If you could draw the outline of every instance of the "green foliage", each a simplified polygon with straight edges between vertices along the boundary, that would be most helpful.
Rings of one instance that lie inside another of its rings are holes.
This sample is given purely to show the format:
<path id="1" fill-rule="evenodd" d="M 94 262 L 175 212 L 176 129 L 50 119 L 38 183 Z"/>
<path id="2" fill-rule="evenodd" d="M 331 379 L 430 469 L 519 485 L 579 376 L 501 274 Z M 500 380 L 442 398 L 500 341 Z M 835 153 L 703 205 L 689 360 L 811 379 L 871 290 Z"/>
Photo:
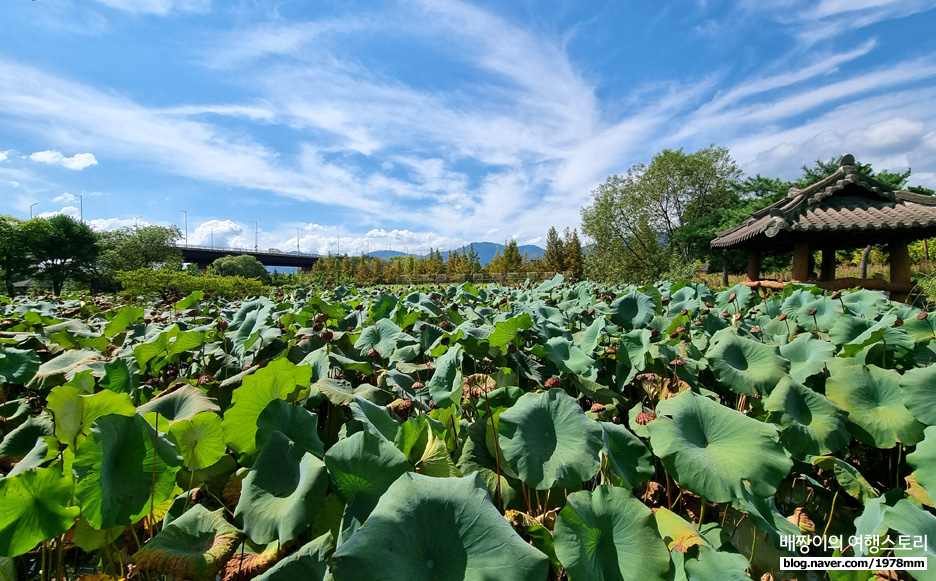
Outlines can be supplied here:
<path id="1" fill-rule="evenodd" d="M 134 296 L 168 298 L 174 296 L 184 296 L 196 291 L 211 295 L 234 299 L 262 294 L 264 287 L 262 281 L 235 276 L 206 276 L 194 275 L 186 272 L 163 269 L 155 270 L 142 269 L 134 271 L 122 271 L 115 274 L 124 292 Z"/>
<path id="2" fill-rule="evenodd" d="M 126 227 L 111 231 L 105 231 L 98 234 L 100 241 L 101 250 L 95 271 L 100 283 L 105 290 L 117 290 L 116 281 L 114 277 L 116 272 L 164 268 L 170 270 L 180 270 L 183 260 L 182 254 L 175 244 L 181 237 L 181 233 L 177 227 L 143 226 L 134 228 Z"/>
<path id="3" fill-rule="evenodd" d="M 543 259 L 548 269 L 555 272 L 562 272 L 565 268 L 566 261 L 563 241 L 554 227 L 549 228 L 546 239 Z"/>
<path id="4" fill-rule="evenodd" d="M 216 259 L 211 266 L 211 273 L 217 276 L 251 278 L 266 281 L 269 277 L 266 268 L 254 257 L 250 255 L 241 255 L 237 256 L 226 256 Z"/>
<path id="5" fill-rule="evenodd" d="M 100 251 L 97 235 L 86 225 L 68 216 L 60 214 L 47 219 L 36 218 L 24 223 L 20 226 L 26 251 L 38 268 L 38 276 L 42 279 L 51 282 L 55 295 L 60 295 L 65 282 L 69 280 L 78 280 L 86 278 Z"/>

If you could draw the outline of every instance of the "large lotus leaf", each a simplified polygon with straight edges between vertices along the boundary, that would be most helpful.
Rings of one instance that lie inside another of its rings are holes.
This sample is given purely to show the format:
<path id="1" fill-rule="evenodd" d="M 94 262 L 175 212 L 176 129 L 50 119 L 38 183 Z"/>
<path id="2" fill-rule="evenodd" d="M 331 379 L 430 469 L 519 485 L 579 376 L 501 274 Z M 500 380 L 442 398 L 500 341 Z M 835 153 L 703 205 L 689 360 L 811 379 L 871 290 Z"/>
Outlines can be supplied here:
<path id="1" fill-rule="evenodd" d="M 586 374 L 594 367 L 595 361 L 584 352 L 567 339 L 563 337 L 553 337 L 547 341 L 544 347 L 544 351 L 547 358 L 554 363 L 561 372 L 575 374 Z"/>
<path id="2" fill-rule="evenodd" d="M 772 496 L 776 491 L 776 487 L 793 466 L 779 442 L 779 435 L 775 427 L 758 421 L 691 391 L 685 391 L 657 405 L 658 418 L 648 423 L 652 450 L 679 484 L 713 502 L 725 502 L 740 496 L 741 480 L 748 480 L 757 496 Z"/>
<path id="3" fill-rule="evenodd" d="M 633 291 L 618 298 L 611 303 L 609 317 L 616 325 L 624 327 L 625 330 L 629 330 L 646 327 L 656 314 L 657 305 L 650 296 L 638 291 Z"/>
<path id="4" fill-rule="evenodd" d="M 26 456 L 36 446 L 39 439 L 53 435 L 55 431 L 54 422 L 47 412 L 34 416 L 29 416 L 25 422 L 5 435 L 0 446 L 0 457 L 15 458 Z"/>
<path id="5" fill-rule="evenodd" d="M 781 441 L 790 452 L 797 456 L 828 454 L 842 448 L 850 442 L 851 438 L 847 428 L 847 413 L 826 398 L 790 378 L 786 377 L 781 380 L 769 397 L 763 400 L 765 409 L 771 413 L 775 422 L 781 426 Z"/>
<path id="6" fill-rule="evenodd" d="M 327 487 L 327 475 L 324 463 L 312 454 L 305 453 L 282 433 L 275 432 L 270 435 L 249 472 L 243 481 L 240 499 L 235 510 L 235 517 L 244 523 L 244 531 L 254 542 L 264 544 L 277 540 L 281 543 L 291 541 L 310 526 L 324 499 Z"/>
<path id="7" fill-rule="evenodd" d="M 915 468 L 913 475 L 917 484 L 923 487 L 931 497 L 936 498 L 936 426 L 930 426 L 925 429 L 923 441 L 918 444 L 914 452 L 907 455 L 906 459 L 909 464 Z"/>
<path id="8" fill-rule="evenodd" d="M 220 412 L 220 408 L 202 389 L 189 385 L 184 385 L 171 391 L 161 393 L 145 404 L 138 407 L 137 413 L 144 416 L 150 413 L 158 413 L 160 417 L 173 422 L 181 420 L 188 420 L 205 411 Z"/>
<path id="9" fill-rule="evenodd" d="M 103 376 L 99 379 L 99 384 L 101 388 L 114 392 L 132 394 L 135 389 L 139 387 L 139 367 L 135 360 L 118 357 L 104 364 Z"/>
<path id="10" fill-rule="evenodd" d="M 67 531 L 78 517 L 80 509 L 72 504 L 73 480 L 63 474 L 58 465 L 26 471 L 18 475 L 0 479 L 0 556 L 13 557 L 28 552 L 41 542 L 55 537 Z"/>
<path id="11" fill-rule="evenodd" d="M 754 296 L 753 290 L 748 286 L 739 283 L 733 287 L 715 294 L 715 302 L 719 308 L 723 308 L 730 309 L 734 312 L 740 312 L 746 310 L 748 304 Z M 730 300 L 732 295 L 736 295 L 734 301 Z"/>
<path id="12" fill-rule="evenodd" d="M 312 370 L 308 365 L 296 366 L 284 358 L 274 361 L 254 374 L 244 378 L 242 386 L 233 391 L 232 406 L 225 411 L 223 422 L 224 433 L 227 444 L 238 456 L 239 461 L 249 465 L 250 459 L 257 453 L 256 438 L 258 418 L 271 402 L 277 399 L 292 399 L 297 397 L 301 391 L 309 388 Z"/>
<path id="13" fill-rule="evenodd" d="M 905 321 L 903 326 L 903 330 L 914 339 L 915 342 L 926 342 L 932 339 L 936 338 L 936 312 L 929 312 L 926 316 L 921 319 L 916 316 L 904 317 Z"/>
<path id="14" fill-rule="evenodd" d="M 400 421 L 390 415 L 387 407 L 376 405 L 369 401 L 358 396 L 350 405 L 351 412 L 354 419 L 362 423 L 365 429 L 377 436 L 393 442 L 399 429 Z"/>
<path id="15" fill-rule="evenodd" d="M 816 456 L 811 459 L 811 463 L 826 471 L 831 471 L 843 490 L 864 505 L 870 499 L 879 496 L 878 492 L 856 468 L 845 461 L 833 456 Z"/>
<path id="16" fill-rule="evenodd" d="M 836 349 L 830 342 L 815 338 L 811 333 L 805 333 L 798 336 L 792 341 L 779 347 L 780 355 L 791 362 L 790 375 L 794 380 L 802 383 L 809 377 L 824 370 L 825 364 L 833 358 Z"/>
<path id="17" fill-rule="evenodd" d="M 340 441 L 331 447 L 325 456 L 324 461 L 328 469 L 333 485 L 347 502 L 342 525 L 342 537 L 349 535 L 367 519 L 380 498 L 397 478 L 413 468 L 403 453 L 387 440 L 366 431 L 362 431 Z"/>
<path id="18" fill-rule="evenodd" d="M 910 369 L 905 372 L 900 380 L 903 402 L 908 411 L 918 420 L 927 425 L 936 425 L 936 365 Z"/>
<path id="19" fill-rule="evenodd" d="M 599 453 L 602 447 L 602 431 L 598 423 L 588 418 L 575 400 L 561 389 L 553 389 L 543 393 L 526 393 L 510 408 L 500 414 L 498 423 L 499 443 L 505 458 L 515 473 L 529 486 L 543 490 L 554 486 L 571 487 L 591 478 L 600 468 Z"/>
<path id="20" fill-rule="evenodd" d="M 487 443 L 489 438 L 493 443 L 493 434 L 492 421 L 488 418 L 487 421 L 476 421 L 470 424 L 465 432 L 466 436 L 459 456 L 457 466 L 461 473 L 465 475 L 478 474 L 486 485 L 491 498 L 497 500 L 500 506 L 509 506 L 518 495 L 517 489 L 513 485 L 518 481 L 509 479 L 504 473 L 506 463 L 501 456 L 500 465 L 491 450 L 497 450 L 494 446 L 489 447 Z M 501 495 L 498 501 L 498 491 Z"/>
<path id="21" fill-rule="evenodd" d="M 90 432 L 92 424 L 99 418 L 111 414 L 129 416 L 134 415 L 136 411 L 128 395 L 105 390 L 92 395 L 84 395 L 74 386 L 64 385 L 52 389 L 47 398 L 47 406 L 54 414 L 57 438 L 76 451 Z"/>
<path id="22" fill-rule="evenodd" d="M 109 338 L 113 337 L 117 334 L 122 332 L 145 316 L 145 310 L 140 307 L 124 306 L 117 310 L 106 314 L 109 319 L 104 327 L 104 335 Z"/>
<path id="23" fill-rule="evenodd" d="M 880 448 L 892 448 L 898 441 L 906 445 L 913 445 L 922 439 L 924 426 L 914 418 L 904 405 L 900 385 L 900 376 L 898 372 L 879 368 L 874 366 L 856 365 L 845 359 L 837 359 L 829 364 L 830 375 L 826 383 L 826 397 L 849 413 L 850 429 L 855 438 L 868 445 Z"/>
<path id="24" fill-rule="evenodd" d="M 918 507 L 908 500 L 902 499 L 896 502 L 893 507 L 884 511 L 884 522 L 888 528 L 903 536 L 925 540 L 922 547 L 914 545 L 908 550 L 895 551 L 894 556 L 906 559 L 926 559 L 928 566 L 927 570 L 921 570 L 907 571 L 913 578 L 919 581 L 936 581 L 936 548 L 930 539 L 936 538 L 936 517 L 926 510 Z"/>
<path id="25" fill-rule="evenodd" d="M 363 579 L 381 579 L 387 581 L 420 581 L 451 580 L 481 581 L 495 578 L 506 581 L 521 580 L 539 581 L 546 578 L 549 565 L 545 555 L 521 539 L 490 501 L 486 489 L 477 476 L 458 478 L 434 478 L 408 472 L 400 477 L 380 499 L 364 526 L 333 554 L 333 573 L 336 581 L 355 581 Z"/>
<path id="26" fill-rule="evenodd" d="M 30 349 L 19 349 L 0 345 L 0 383 L 25 384 L 31 380 L 39 369 L 41 361 L 36 353 Z"/>
<path id="27" fill-rule="evenodd" d="M 227 561 L 235 552 L 242 538 L 241 532 L 225 521 L 222 509 L 212 512 L 203 506 L 196 504 L 182 515 L 164 527 L 161 532 L 134 555 L 133 559 L 140 570 L 151 570 L 180 579 L 193 579 L 197 581 L 213 579 Z"/>
<path id="28" fill-rule="evenodd" d="M 660 535 L 667 547 L 673 554 L 680 553 L 686 553 L 692 546 L 711 546 L 709 542 L 700 532 L 697 528 L 683 518 L 664 507 L 660 507 L 654 514 L 657 527 Z"/>
<path id="29" fill-rule="evenodd" d="M 821 295 L 819 296 L 814 296 L 801 308 L 795 314 L 795 318 L 799 327 L 811 331 L 818 331 L 826 334 L 843 315 L 841 303 L 837 300 L 833 300 L 827 296 Z M 809 314 L 812 309 L 817 309 L 813 315 Z"/>
<path id="30" fill-rule="evenodd" d="M 592 491 L 580 491 L 568 495 L 567 503 L 556 518 L 554 533 L 556 554 L 568 574 L 570 581 L 583 580 L 607 580 L 640 581 L 665 578 L 670 568 L 669 552 L 660 537 L 652 511 L 625 489 L 603 485 Z"/>
<path id="31" fill-rule="evenodd" d="M 789 361 L 780 356 L 779 349 L 775 346 L 767 345 L 754 340 L 741 337 L 728 330 L 719 332 L 713 339 L 718 341 L 706 354 L 706 358 L 717 380 L 732 390 L 743 395 L 768 394 L 780 380 L 789 373 L 791 365 Z"/>
<path id="32" fill-rule="evenodd" d="M 262 447 L 273 432 L 280 432 L 296 444 L 299 449 L 321 458 L 325 454 L 324 445 L 320 439 L 317 428 L 318 422 L 317 415 L 297 405 L 290 405 L 283 400 L 279 399 L 270 402 L 257 419 L 257 446 Z"/>
<path id="33" fill-rule="evenodd" d="M 632 490 L 653 475 L 654 469 L 652 455 L 646 445 L 636 436 L 623 426 L 603 421 L 600 425 L 603 431 L 603 450 L 607 457 L 610 468 L 622 481 L 622 486 Z"/>
<path id="34" fill-rule="evenodd" d="M 746 484 L 741 486 L 741 495 L 737 498 L 732 500 L 732 504 L 735 508 L 748 515 L 759 531 L 765 532 L 772 538 L 775 548 L 780 548 L 781 537 L 801 534 L 799 527 L 783 517 L 777 509 L 774 497 L 757 498 Z"/>
<path id="35" fill-rule="evenodd" d="M 326 378 L 321 378 L 313 386 L 334 405 L 346 406 L 354 402 L 356 397 L 360 397 L 377 404 L 384 405 L 393 399 L 391 393 L 367 383 L 363 383 L 356 387 L 346 380 Z"/>
<path id="36" fill-rule="evenodd" d="M 737 553 L 718 551 L 710 547 L 704 546 L 699 549 L 698 559 L 686 559 L 684 567 L 689 581 L 750 581 L 751 578 L 746 571 L 752 566 L 745 557 Z"/>
<path id="37" fill-rule="evenodd" d="M 452 345 L 447 352 L 435 361 L 435 370 L 432 377 L 426 386 L 436 406 L 441 407 L 448 407 L 455 401 L 460 401 L 464 383 L 462 378 L 461 367 L 463 356 L 463 348 L 459 345 Z"/>
<path id="38" fill-rule="evenodd" d="M 489 337 L 489 344 L 493 347 L 501 347 L 503 352 L 506 352 L 506 346 L 511 343 L 515 343 L 517 338 L 522 330 L 528 329 L 533 326 L 533 320 L 527 312 L 520 315 L 495 323 L 495 329 Z"/>
<path id="39" fill-rule="evenodd" d="M 398 326 L 388 319 L 381 319 L 374 325 L 365 328 L 353 346 L 358 349 L 361 355 L 365 355 L 372 349 L 376 350 L 379 355 L 384 358 L 389 358 L 392 354 L 401 344 L 404 339 L 411 339 Z"/>
<path id="40" fill-rule="evenodd" d="M 177 421 L 169 427 L 168 437 L 176 446 L 183 459 L 185 467 L 190 470 L 201 470 L 214 465 L 226 454 L 227 448 L 225 444 L 221 417 L 213 412 L 206 411 L 196 415 L 191 419 Z"/>
<path id="41" fill-rule="evenodd" d="M 133 524 L 156 507 L 172 497 L 175 486 L 175 474 L 182 462 L 173 445 L 141 416 L 108 415 L 98 418 L 92 425 L 90 434 L 77 450 L 72 467 L 77 477 L 75 495 L 81 504 L 83 516 L 97 529 Z"/>
<path id="42" fill-rule="evenodd" d="M 861 289 L 862 290 L 844 293 L 842 300 L 850 312 L 859 317 L 869 319 L 876 319 L 882 314 L 888 311 L 892 308 L 892 304 L 887 299 L 883 292 Z"/>
<path id="43" fill-rule="evenodd" d="M 82 366 L 100 360 L 102 357 L 100 353 L 94 350 L 70 350 L 40 365 L 38 369 L 30 382 L 31 385 L 37 385 L 42 388 L 58 385 L 66 381 L 66 376 Z"/>

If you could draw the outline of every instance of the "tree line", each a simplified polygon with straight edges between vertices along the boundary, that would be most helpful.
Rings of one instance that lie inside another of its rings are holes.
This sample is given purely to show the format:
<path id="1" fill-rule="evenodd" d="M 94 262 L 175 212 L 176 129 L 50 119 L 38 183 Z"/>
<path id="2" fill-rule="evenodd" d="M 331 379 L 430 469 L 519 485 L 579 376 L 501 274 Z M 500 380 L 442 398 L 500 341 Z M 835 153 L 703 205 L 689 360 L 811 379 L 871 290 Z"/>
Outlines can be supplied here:
<path id="1" fill-rule="evenodd" d="M 701 264 L 707 264 L 710 271 L 742 272 L 746 266 L 747 254 L 737 250 L 712 250 L 709 244 L 718 232 L 739 224 L 752 213 L 785 197 L 791 186 L 803 188 L 835 172 L 839 166 L 838 159 L 818 160 L 802 167 L 802 176 L 792 181 L 762 176 L 745 177 L 726 147 L 711 146 L 689 154 L 681 150 L 665 150 L 654 155 L 649 164 L 639 163 L 631 166 L 624 175 L 611 175 L 592 192 L 592 202 L 581 210 L 583 233 L 593 241 L 585 260 L 584 276 L 593 280 L 628 282 L 647 280 L 689 280 L 697 273 Z M 876 172 L 870 165 L 858 162 L 855 169 L 892 187 L 932 195 L 933 190 L 917 186 L 906 187 L 912 170 L 897 173 L 886 170 Z M 764 257 L 763 268 L 767 271 L 782 271 L 789 268 L 791 257 L 789 253 L 777 253 Z M 864 250 L 865 261 L 871 249 Z M 848 252 L 843 252 L 841 258 L 848 258 Z"/>

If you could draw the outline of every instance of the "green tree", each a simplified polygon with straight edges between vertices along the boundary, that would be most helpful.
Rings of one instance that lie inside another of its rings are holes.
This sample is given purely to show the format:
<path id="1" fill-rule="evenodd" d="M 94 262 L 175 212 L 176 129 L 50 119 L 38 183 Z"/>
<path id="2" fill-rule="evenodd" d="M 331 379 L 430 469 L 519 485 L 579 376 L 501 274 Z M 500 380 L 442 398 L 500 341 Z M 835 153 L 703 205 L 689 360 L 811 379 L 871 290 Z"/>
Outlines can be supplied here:
<path id="1" fill-rule="evenodd" d="M 23 221 L 11 216 L 0 216 L 0 271 L 2 275 L 6 292 L 11 296 L 15 294 L 14 283 L 31 275 L 36 265 L 29 255 L 25 243 L 24 233 L 22 229 Z"/>
<path id="2" fill-rule="evenodd" d="M 144 226 L 136 228 L 124 228 L 100 234 L 101 248 L 100 261 L 110 270 L 135 270 L 143 268 L 163 268 L 180 269 L 183 259 L 181 250 L 175 244 L 182 236 L 180 230 L 174 226 Z"/>
<path id="3" fill-rule="evenodd" d="M 523 258 L 519 251 L 517 241 L 512 239 L 505 242 L 503 253 L 496 252 L 489 267 L 490 272 L 495 273 L 515 273 L 521 271 L 523 264 Z"/>
<path id="4" fill-rule="evenodd" d="M 99 252 L 98 236 L 86 225 L 68 216 L 60 214 L 47 219 L 36 218 L 22 224 L 19 229 L 23 232 L 25 247 L 38 267 L 38 276 L 42 279 L 51 282 L 55 295 L 60 295 L 65 282 L 69 280 L 80 280 L 85 278 L 97 259 Z"/>
<path id="5" fill-rule="evenodd" d="M 546 244 L 543 257 L 547 270 L 556 272 L 564 270 L 566 261 L 564 244 L 555 227 L 550 227 L 546 239 Z"/>
<path id="6" fill-rule="evenodd" d="M 737 201 L 737 194 L 732 187 L 742 174 L 727 149 L 713 145 L 693 153 L 666 150 L 655 155 L 649 165 L 639 164 L 632 166 L 624 176 L 612 175 L 593 192 L 594 202 L 582 210 L 583 232 L 595 241 L 595 251 L 589 255 L 589 276 L 599 274 L 602 279 L 653 279 L 681 264 L 689 262 L 698 241 L 690 237 L 681 236 L 681 230 L 687 225 Z"/>
<path id="7" fill-rule="evenodd" d="M 220 276 L 240 276 L 246 278 L 256 278 L 264 281 L 268 279 L 268 273 L 265 267 L 254 257 L 250 255 L 239 255 L 237 256 L 227 256 L 216 259 L 211 266 L 211 273 Z"/>
<path id="8" fill-rule="evenodd" d="M 574 279 L 581 279 L 584 272 L 584 255 L 582 246 L 576 229 L 571 230 L 567 227 L 564 232 L 564 242 L 563 247 L 564 261 L 563 265 L 565 270 L 570 271 Z"/>

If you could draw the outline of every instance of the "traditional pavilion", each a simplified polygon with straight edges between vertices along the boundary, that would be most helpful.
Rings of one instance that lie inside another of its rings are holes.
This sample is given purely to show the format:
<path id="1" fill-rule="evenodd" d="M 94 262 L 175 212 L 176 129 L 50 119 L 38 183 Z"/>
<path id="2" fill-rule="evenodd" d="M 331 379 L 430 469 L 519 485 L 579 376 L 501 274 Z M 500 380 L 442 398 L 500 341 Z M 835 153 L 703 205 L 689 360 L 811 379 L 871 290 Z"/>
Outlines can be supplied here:
<path id="1" fill-rule="evenodd" d="M 778 202 L 755 212 L 742 224 L 719 233 L 711 243 L 712 249 L 743 249 L 749 252 L 747 275 L 751 286 L 772 287 L 760 279 L 761 254 L 766 251 L 793 251 L 792 278 L 794 282 L 811 282 L 809 263 L 811 251 L 821 250 L 821 264 L 816 281 L 817 286 L 830 290 L 857 287 L 889 291 L 893 300 L 905 300 L 913 289 L 908 242 L 936 236 L 936 197 L 892 188 L 858 172 L 853 155 L 845 155 L 835 173 L 803 189 L 791 187 L 787 196 Z M 835 250 L 868 246 L 872 244 L 887 244 L 890 257 L 890 280 L 853 278 L 835 279 Z"/>

